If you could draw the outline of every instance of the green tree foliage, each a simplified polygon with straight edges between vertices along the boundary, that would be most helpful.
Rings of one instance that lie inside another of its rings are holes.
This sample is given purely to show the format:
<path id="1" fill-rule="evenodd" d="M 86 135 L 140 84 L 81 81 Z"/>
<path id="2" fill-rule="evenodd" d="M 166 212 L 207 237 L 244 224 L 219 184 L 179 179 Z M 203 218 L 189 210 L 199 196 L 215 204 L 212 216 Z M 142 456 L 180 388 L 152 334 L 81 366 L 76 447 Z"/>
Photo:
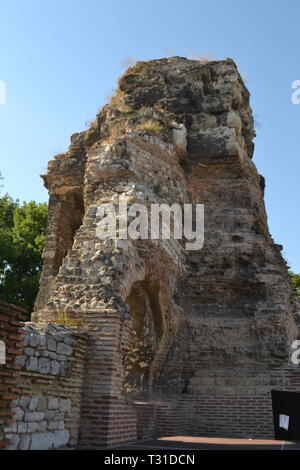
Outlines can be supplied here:
<path id="1" fill-rule="evenodd" d="M 297 293 L 297 294 L 300 298 L 300 274 L 296 274 L 291 271 L 289 273 L 291 277 L 292 284 Z"/>
<path id="2" fill-rule="evenodd" d="M 20 205 L 19 201 L 15 201 L 7 195 L 0 198 L 0 298 L 5 301 L 25 308 L 28 312 L 32 311 L 33 306 L 37 292 L 42 263 L 41 257 L 45 238 L 47 218 L 47 203 L 38 204 L 34 201 Z"/>

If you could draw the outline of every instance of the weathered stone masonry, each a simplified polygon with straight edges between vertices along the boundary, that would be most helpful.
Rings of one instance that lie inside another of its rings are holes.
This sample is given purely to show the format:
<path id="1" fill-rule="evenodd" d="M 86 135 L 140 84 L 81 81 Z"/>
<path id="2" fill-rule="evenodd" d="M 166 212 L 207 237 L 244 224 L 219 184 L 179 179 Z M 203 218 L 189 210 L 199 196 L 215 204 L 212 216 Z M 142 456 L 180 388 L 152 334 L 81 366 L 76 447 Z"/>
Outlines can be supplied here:
<path id="1" fill-rule="evenodd" d="M 299 305 L 292 290 L 285 261 L 269 233 L 264 204 L 264 179 L 258 173 L 252 160 L 254 130 L 248 92 L 232 60 L 202 63 L 177 57 L 136 64 L 120 78 L 115 96 L 99 113 L 89 130 L 72 136 L 69 151 L 49 162 L 48 173 L 43 177 L 50 194 L 50 208 L 41 284 L 30 328 L 39 328 L 39 323 L 57 323 L 61 315 L 74 323 L 87 340 L 83 378 L 77 371 L 75 376 L 82 381 L 81 409 L 78 402 L 72 445 L 77 442 L 80 448 L 92 448 L 159 435 L 177 434 L 261 437 L 273 437 L 273 429 L 270 392 L 272 388 L 299 390 L 299 370 L 289 364 L 291 343 L 299 336 Z M 186 251 L 185 240 L 100 240 L 97 236 L 97 208 L 106 202 L 117 205 L 120 199 L 150 207 L 150 203 L 200 203 L 205 205 L 205 241 L 202 250 Z"/>

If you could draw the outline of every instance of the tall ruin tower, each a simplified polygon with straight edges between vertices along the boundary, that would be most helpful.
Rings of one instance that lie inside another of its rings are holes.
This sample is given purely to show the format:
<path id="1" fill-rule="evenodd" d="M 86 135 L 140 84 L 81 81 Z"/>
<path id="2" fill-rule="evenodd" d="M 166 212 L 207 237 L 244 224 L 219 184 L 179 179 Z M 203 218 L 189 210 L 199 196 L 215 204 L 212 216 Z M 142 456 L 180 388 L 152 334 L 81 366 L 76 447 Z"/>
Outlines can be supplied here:
<path id="1" fill-rule="evenodd" d="M 178 57 L 137 63 L 120 78 L 117 90 L 109 103 L 101 110 L 88 130 L 72 136 L 69 150 L 50 161 L 44 180 L 50 194 L 48 232 L 43 256 L 44 264 L 38 297 L 32 319 L 39 322 L 57 322 L 62 315 L 87 333 L 89 341 L 86 363 L 80 435 L 82 447 L 92 447 L 136 438 L 136 430 L 132 430 L 141 403 L 170 403 L 175 406 L 167 411 L 177 425 L 184 414 L 184 432 L 190 433 L 249 435 L 251 428 L 257 436 L 266 431 L 252 416 L 244 416 L 244 429 L 237 417 L 257 399 L 264 405 L 260 415 L 266 414 L 266 429 L 270 426 L 270 389 L 288 380 L 291 343 L 299 336 L 297 321 L 299 309 L 293 294 L 285 261 L 269 233 L 264 203 L 264 179 L 258 173 L 252 159 L 254 130 L 248 92 L 234 62 L 230 59 L 205 63 Z M 203 249 L 186 251 L 184 240 L 100 240 L 96 232 L 99 206 L 106 203 L 118 204 L 120 199 L 149 206 L 153 203 L 205 204 L 205 236 Z"/>

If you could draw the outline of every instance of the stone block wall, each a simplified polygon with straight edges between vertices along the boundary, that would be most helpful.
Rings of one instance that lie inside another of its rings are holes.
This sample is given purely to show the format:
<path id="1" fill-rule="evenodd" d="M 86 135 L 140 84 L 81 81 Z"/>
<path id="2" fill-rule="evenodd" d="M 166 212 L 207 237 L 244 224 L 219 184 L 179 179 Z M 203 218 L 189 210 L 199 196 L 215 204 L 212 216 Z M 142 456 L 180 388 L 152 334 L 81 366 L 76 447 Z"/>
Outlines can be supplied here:
<path id="1" fill-rule="evenodd" d="M 13 402 L 14 420 L 6 429 L 11 442 L 9 449 L 30 450 L 49 449 L 63 447 L 75 447 L 78 441 L 84 368 L 85 346 L 86 341 L 84 335 L 77 333 L 76 329 L 66 327 L 62 325 L 39 325 L 31 323 L 26 323 L 22 337 L 23 348 L 22 352 L 16 359 L 17 366 L 20 370 L 18 385 L 18 395 Z"/>
<path id="2" fill-rule="evenodd" d="M 15 364 L 15 360 L 21 352 L 21 346 L 22 322 L 26 317 L 26 312 L 22 309 L 2 301 L 0 301 L 0 332 L 1 350 L 0 373 L 0 448 L 6 448 L 9 444 L 10 435 L 7 431 L 8 427 L 12 424 L 14 412 L 13 411 L 13 400 L 16 399 L 18 390 L 17 386 L 19 378 L 19 366 Z"/>

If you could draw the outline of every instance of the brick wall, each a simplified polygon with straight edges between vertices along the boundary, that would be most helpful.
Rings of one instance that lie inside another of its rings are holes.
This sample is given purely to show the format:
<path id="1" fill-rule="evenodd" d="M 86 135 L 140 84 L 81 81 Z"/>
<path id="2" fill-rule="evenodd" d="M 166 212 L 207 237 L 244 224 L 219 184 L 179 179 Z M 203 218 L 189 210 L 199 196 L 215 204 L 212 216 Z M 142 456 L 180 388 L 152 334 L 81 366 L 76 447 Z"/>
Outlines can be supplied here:
<path id="1" fill-rule="evenodd" d="M 180 402 L 187 407 L 186 430 L 188 435 L 215 437 L 266 438 L 274 439 L 274 429 L 271 394 L 271 390 L 276 390 L 300 392 L 300 368 L 293 366 L 285 366 L 281 368 L 266 370 L 252 370 L 241 371 L 237 370 L 225 371 L 201 371 L 190 386 L 194 393 L 188 395 Z"/>
<path id="2" fill-rule="evenodd" d="M 156 434 L 155 429 L 156 419 L 155 421 L 156 415 L 156 410 L 154 402 L 135 402 L 134 405 L 136 409 L 137 415 L 137 440 L 144 439 L 150 439 L 154 438 Z"/>
<path id="3" fill-rule="evenodd" d="M 133 402 L 137 412 L 137 439 L 148 439 L 165 436 L 169 436 L 182 435 L 186 434 L 186 421 L 188 406 L 187 404 L 174 401 L 166 402 L 153 401 L 151 402 Z"/>
<path id="4" fill-rule="evenodd" d="M 192 390 L 173 401 L 165 402 L 134 402 L 137 413 L 137 439 L 146 439 L 164 436 L 186 435 L 195 436 L 274 439 L 274 427 L 271 394 L 271 390 L 278 390 L 300 392 L 300 367 L 286 366 L 278 369 L 243 371 L 236 370 L 226 371 L 201 371 L 191 385 Z"/>
<path id="5" fill-rule="evenodd" d="M 165 436 L 184 435 L 186 431 L 186 421 L 187 405 L 183 405 L 179 403 L 173 402 L 167 403 L 158 403 L 156 406 L 156 422 L 155 426 L 156 430 L 156 436 L 159 437 Z"/>
<path id="6" fill-rule="evenodd" d="M 251 397 L 247 396 L 241 397 L 230 397 L 222 395 L 209 397 L 199 397 L 189 402 L 189 408 L 187 418 L 186 434 L 194 436 L 219 437 L 253 438 L 274 439 L 272 407 L 271 396 L 269 395 L 258 397 Z"/>
<path id="7" fill-rule="evenodd" d="M 16 357 L 20 354 L 21 348 L 22 321 L 26 319 L 26 312 L 22 309 L 4 302 L 0 300 L 0 331 L 1 353 L 4 353 L 5 346 L 5 361 L 0 359 L 0 448 L 7 447 L 10 443 L 10 438 L 9 427 L 13 421 L 14 413 L 14 401 L 17 397 L 19 376 L 19 372 L 20 366 L 15 364 Z"/>

